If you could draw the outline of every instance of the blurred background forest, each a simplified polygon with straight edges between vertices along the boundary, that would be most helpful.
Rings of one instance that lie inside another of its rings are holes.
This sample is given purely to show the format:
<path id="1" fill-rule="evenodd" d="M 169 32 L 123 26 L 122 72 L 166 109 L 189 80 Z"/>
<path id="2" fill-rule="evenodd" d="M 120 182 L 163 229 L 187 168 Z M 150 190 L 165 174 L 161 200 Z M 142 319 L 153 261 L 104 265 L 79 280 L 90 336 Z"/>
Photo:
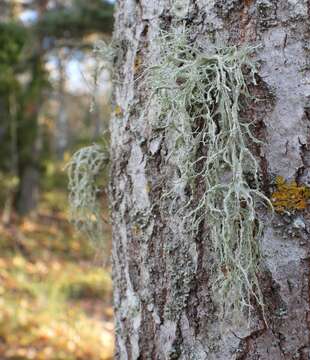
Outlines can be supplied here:
<path id="1" fill-rule="evenodd" d="M 110 112 L 108 98 L 110 87 L 108 74 L 99 73 L 93 46 L 97 39 L 109 41 L 113 25 L 113 1 L 91 0 L 0 0 L 0 334 L 0 359 L 88 359 L 111 359 L 113 352 L 113 315 L 111 305 L 111 283 L 109 271 L 102 266 L 102 254 L 98 254 L 81 234 L 76 234 L 68 219 L 65 165 L 74 151 L 83 145 L 102 142 L 102 134 L 107 125 Z M 109 245 L 110 229 L 107 223 L 104 239 Z M 103 203 L 107 202 L 103 194 Z"/>

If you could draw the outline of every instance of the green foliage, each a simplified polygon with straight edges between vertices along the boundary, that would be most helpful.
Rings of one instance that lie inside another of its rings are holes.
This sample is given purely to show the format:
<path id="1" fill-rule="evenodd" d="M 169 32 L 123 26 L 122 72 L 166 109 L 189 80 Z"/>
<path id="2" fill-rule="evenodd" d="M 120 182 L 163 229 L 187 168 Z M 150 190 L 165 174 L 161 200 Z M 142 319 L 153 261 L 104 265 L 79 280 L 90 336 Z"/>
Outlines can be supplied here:
<path id="1" fill-rule="evenodd" d="M 79 38 L 83 36 L 94 32 L 111 33 L 113 28 L 113 13 L 114 7 L 107 2 L 100 0 L 83 1 L 81 0 L 74 0 L 71 6 L 64 6 L 60 9 L 58 8 L 47 11 L 37 25 L 37 31 L 42 34 L 58 38 Z"/>
<path id="2" fill-rule="evenodd" d="M 103 232 L 102 211 L 99 198 L 101 190 L 97 182 L 97 180 L 105 167 L 108 165 L 109 153 L 96 144 L 91 146 L 82 148 L 74 154 L 67 167 L 69 179 L 69 193 L 70 215 L 71 220 L 78 230 L 84 233 L 93 241 L 97 243 L 102 236 Z"/>
<path id="3" fill-rule="evenodd" d="M 10 68 L 18 63 L 21 53 L 26 41 L 27 37 L 27 32 L 23 26 L 19 24 L 11 22 L 12 23 L 0 23 L 0 64 L 2 71 L 4 66 Z M 3 78 L 0 84 L 2 85 Z"/>
<path id="4" fill-rule="evenodd" d="M 16 135 L 15 111 L 17 107 L 18 100 L 17 99 L 21 93 L 20 85 L 17 78 L 18 67 L 24 46 L 27 39 L 27 31 L 21 25 L 11 22 L 9 23 L 1 23 L 0 26 L 0 140 L 1 144 L 0 155 L 0 168 L 6 171 L 12 168 L 12 148 L 13 148 Z"/>
<path id="5" fill-rule="evenodd" d="M 37 121 L 38 112 L 42 99 L 42 89 L 48 87 L 47 75 L 40 55 L 36 54 L 28 58 L 23 51 L 29 44 L 30 38 L 30 30 L 18 23 L 10 22 L 0 24 L 0 95 L 1 123 L 5 125 L 5 141 L 1 150 L 0 157 L 10 159 L 14 156 L 13 151 L 18 151 L 17 157 L 20 163 L 33 160 L 33 145 L 36 139 L 38 126 Z M 28 84 L 22 84 L 17 76 L 24 75 L 29 78 Z M 5 168 L 11 167 L 10 166 L 3 163 Z"/>
<path id="6" fill-rule="evenodd" d="M 158 64 L 150 69 L 148 80 L 152 89 L 156 93 L 160 106 L 159 120 L 152 125 L 158 129 L 166 129 L 173 141 L 170 157 L 177 168 L 175 180 L 171 184 L 171 189 L 164 195 L 170 197 L 172 203 L 170 211 L 184 213 L 184 230 L 189 231 L 194 236 L 205 222 L 209 232 L 214 251 L 214 277 L 213 290 L 222 314 L 237 319 L 246 308 L 250 317 L 253 299 L 263 308 L 263 299 L 257 277 L 260 258 L 259 240 L 263 230 L 256 211 L 261 204 L 270 204 L 269 200 L 259 191 L 259 164 L 251 152 L 250 142 L 259 143 L 250 130 L 252 123 L 240 118 L 240 109 L 249 97 L 244 72 L 254 81 L 255 67 L 249 58 L 254 48 L 218 47 L 210 54 L 191 41 L 188 31 L 162 33 L 159 40 L 160 51 Z"/>

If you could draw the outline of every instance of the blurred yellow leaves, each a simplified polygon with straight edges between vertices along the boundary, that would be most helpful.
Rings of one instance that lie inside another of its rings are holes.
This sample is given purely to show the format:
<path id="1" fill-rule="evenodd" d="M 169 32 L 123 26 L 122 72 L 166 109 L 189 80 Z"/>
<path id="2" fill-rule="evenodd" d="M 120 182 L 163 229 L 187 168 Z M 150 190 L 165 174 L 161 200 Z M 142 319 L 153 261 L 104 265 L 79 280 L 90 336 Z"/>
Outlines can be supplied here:
<path id="1" fill-rule="evenodd" d="M 51 204 L 59 202 L 61 197 L 57 194 L 45 194 L 46 204 L 44 211 L 40 210 L 40 217 L 31 217 L 24 219 L 17 219 L 8 225 L 0 223 L 0 360 L 14 359 L 23 360 L 107 360 L 113 358 L 113 312 L 110 305 L 112 286 L 109 274 L 103 269 L 94 265 L 94 255 L 86 240 L 75 236 L 63 213 L 51 211 Z"/>
<path id="2" fill-rule="evenodd" d="M 81 309 L 79 302 L 96 296 L 103 304 L 107 293 L 111 291 L 111 282 L 107 274 L 101 269 L 96 269 L 55 260 L 45 263 L 39 260 L 30 261 L 21 255 L 17 254 L 10 259 L 0 259 L 0 325 L 0 337 L 5 340 L 0 346 L 0 359 L 32 359 L 53 360 L 57 359 L 70 360 L 80 359 L 91 360 L 112 359 L 113 349 L 113 324 L 96 318 L 88 317 Z M 107 312 L 101 311 L 109 320 L 114 315 L 110 307 Z"/>

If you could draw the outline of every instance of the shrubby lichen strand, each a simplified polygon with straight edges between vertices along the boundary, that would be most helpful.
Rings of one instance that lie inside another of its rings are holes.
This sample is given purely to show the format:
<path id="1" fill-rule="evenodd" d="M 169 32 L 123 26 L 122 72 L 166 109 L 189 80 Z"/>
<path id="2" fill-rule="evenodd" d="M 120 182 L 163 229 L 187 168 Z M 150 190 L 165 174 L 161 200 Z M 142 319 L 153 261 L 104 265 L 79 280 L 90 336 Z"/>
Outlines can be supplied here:
<path id="1" fill-rule="evenodd" d="M 249 147 L 251 142 L 260 143 L 251 131 L 251 122 L 241 119 L 240 114 L 241 103 L 246 103 L 246 98 L 250 97 L 247 87 L 244 73 L 246 69 L 248 78 L 255 82 L 255 67 L 250 58 L 253 48 L 221 47 L 217 48 L 211 53 L 207 53 L 191 40 L 188 31 L 176 31 L 169 33 L 163 33 L 160 37 L 160 52 L 159 63 L 150 69 L 148 79 L 151 88 L 157 95 L 161 109 L 159 119 L 153 126 L 170 132 L 170 137 L 174 139 L 171 154 L 178 169 L 177 176 L 165 196 L 169 196 L 173 202 L 170 211 L 184 212 L 184 228 L 195 234 L 204 221 L 207 225 L 214 250 L 214 272 L 216 280 L 213 285 L 214 297 L 220 306 L 222 315 L 237 316 L 246 309 L 250 316 L 253 300 L 263 308 L 263 300 L 258 281 L 257 275 L 260 258 L 259 244 L 262 228 L 257 211 L 259 204 L 272 206 L 269 200 L 259 191 L 259 165 Z"/>
<path id="2" fill-rule="evenodd" d="M 101 244 L 100 239 L 102 238 L 103 228 L 101 209 L 99 198 L 100 188 L 96 180 L 103 173 L 109 162 L 109 153 L 106 146 L 102 147 L 96 144 L 82 148 L 73 155 L 71 160 L 67 166 L 69 181 L 69 201 L 70 219 L 77 229 L 87 235 L 96 245 Z M 112 45 L 108 45 L 103 41 L 97 41 L 94 47 L 94 52 L 96 56 L 96 69 L 93 80 L 96 86 L 100 73 L 104 70 L 108 72 L 112 79 L 113 71 L 113 65 L 114 49 Z M 93 102 L 91 109 L 94 105 Z"/>
<path id="3" fill-rule="evenodd" d="M 94 53 L 97 60 L 98 72 L 104 71 L 104 70 L 108 71 L 111 76 L 113 73 L 113 61 L 115 54 L 115 50 L 113 46 L 113 44 L 108 44 L 102 40 L 99 40 L 95 43 L 94 48 Z"/>
<path id="4" fill-rule="evenodd" d="M 80 231 L 84 233 L 93 241 L 97 243 L 102 235 L 103 227 L 101 208 L 99 198 L 100 189 L 96 182 L 96 180 L 107 164 L 109 159 L 107 151 L 105 151 L 98 145 L 94 145 L 80 149 L 75 153 L 67 166 L 69 179 L 69 194 L 70 216 L 71 221 L 76 227 Z"/>

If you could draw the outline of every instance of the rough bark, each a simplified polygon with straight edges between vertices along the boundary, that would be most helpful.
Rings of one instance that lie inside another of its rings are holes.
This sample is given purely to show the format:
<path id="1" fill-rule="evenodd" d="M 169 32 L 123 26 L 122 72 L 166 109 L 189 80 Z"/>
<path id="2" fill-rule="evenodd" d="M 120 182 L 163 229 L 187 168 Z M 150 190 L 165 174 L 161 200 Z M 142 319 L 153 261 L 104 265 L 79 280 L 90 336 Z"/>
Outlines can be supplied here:
<path id="1" fill-rule="evenodd" d="M 223 330 L 219 326 L 217 307 L 212 298 L 210 268 L 212 252 L 207 234 L 207 222 L 199 235 L 195 239 L 182 231 L 177 215 L 169 215 L 162 205 L 162 194 L 175 170 L 173 162 L 168 156 L 171 140 L 160 131 L 154 131 L 150 125 L 156 115 L 156 103 L 149 103 L 149 93 L 140 77 L 144 69 L 157 62 L 158 50 L 155 40 L 160 28 L 165 29 L 185 23 L 206 49 L 216 41 L 227 44 L 261 44 L 256 53 L 256 60 L 259 65 L 256 88 L 250 89 L 262 100 L 253 104 L 246 110 L 256 124 L 257 135 L 267 144 L 254 150 L 262 170 L 262 183 L 265 194 L 270 197 L 274 178 L 279 175 L 290 181 L 295 180 L 300 184 L 310 185 L 310 99 L 309 28 L 310 2 L 305 0 L 190 0 L 181 2 L 187 8 L 182 18 L 177 18 L 171 1 L 118 0 L 114 40 L 118 45 L 114 102 L 119 107 L 111 123 L 112 146 L 111 201 L 113 224 L 113 259 L 114 301 L 116 321 L 116 359 L 263 359 L 297 359 L 301 360 L 310 359 L 310 278 L 310 215 L 309 208 L 276 214 L 271 222 L 267 221 L 261 244 L 263 259 L 260 278 L 266 309 L 267 327 L 258 308 L 249 327 L 227 323 Z"/>

